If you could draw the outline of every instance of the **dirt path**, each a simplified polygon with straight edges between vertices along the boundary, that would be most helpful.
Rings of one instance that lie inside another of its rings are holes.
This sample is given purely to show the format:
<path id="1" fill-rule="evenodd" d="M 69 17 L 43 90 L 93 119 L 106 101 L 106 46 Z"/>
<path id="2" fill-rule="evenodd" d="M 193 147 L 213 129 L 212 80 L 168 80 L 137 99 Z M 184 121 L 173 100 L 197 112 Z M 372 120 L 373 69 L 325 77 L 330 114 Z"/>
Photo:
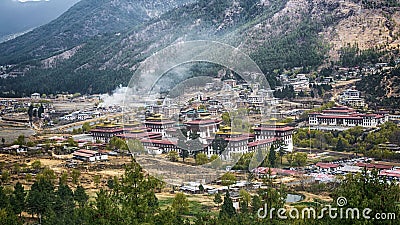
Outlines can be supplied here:
<path id="1" fill-rule="evenodd" d="M 323 201 L 329 202 L 333 200 L 332 198 L 331 198 L 327 195 L 318 195 L 302 191 L 297 192 L 305 196 L 304 200 L 301 201 L 308 202 L 312 202 L 316 199 L 319 199 Z"/>

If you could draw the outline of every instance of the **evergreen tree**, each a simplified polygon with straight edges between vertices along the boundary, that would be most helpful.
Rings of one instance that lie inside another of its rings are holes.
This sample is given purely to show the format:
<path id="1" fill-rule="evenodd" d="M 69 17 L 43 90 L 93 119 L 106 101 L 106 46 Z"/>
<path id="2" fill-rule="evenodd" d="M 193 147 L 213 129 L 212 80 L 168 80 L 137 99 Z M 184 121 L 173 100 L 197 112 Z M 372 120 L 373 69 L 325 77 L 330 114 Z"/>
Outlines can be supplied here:
<path id="1" fill-rule="evenodd" d="M 345 146 L 342 140 L 342 138 L 339 138 L 337 142 L 336 149 L 338 151 L 344 151 L 345 150 Z"/>
<path id="2" fill-rule="evenodd" d="M 0 208 L 6 208 L 10 206 L 10 200 L 8 196 L 6 194 L 4 190 L 3 186 L 0 186 Z"/>
<path id="3" fill-rule="evenodd" d="M 205 190 L 202 184 L 201 185 L 200 183 L 199 188 L 200 193 L 204 193 L 204 189 Z"/>
<path id="4" fill-rule="evenodd" d="M 226 191 L 226 193 L 224 199 L 223 204 L 219 213 L 219 217 L 222 218 L 230 218 L 236 215 L 236 211 L 234 207 L 233 208 L 233 203 L 231 198 L 230 197 L 229 191 Z"/>
<path id="5" fill-rule="evenodd" d="M 89 198 L 89 197 L 86 193 L 84 189 L 80 184 L 76 189 L 73 196 L 74 196 L 74 200 L 77 202 L 80 207 L 83 207 L 87 202 Z"/>
<path id="6" fill-rule="evenodd" d="M 189 151 L 186 149 L 181 149 L 180 156 L 181 156 L 184 163 L 185 159 L 189 157 Z"/>
<path id="7" fill-rule="evenodd" d="M 282 140 L 280 140 L 277 145 L 279 158 L 280 158 L 280 163 L 282 167 L 283 161 L 282 163 L 283 157 L 286 153 L 285 149 L 286 145 Z"/>
<path id="8" fill-rule="evenodd" d="M 208 159 L 207 155 L 203 153 L 199 153 L 198 155 L 197 153 L 195 160 L 197 165 L 202 165 L 208 163 Z"/>
<path id="9" fill-rule="evenodd" d="M 24 188 L 20 182 L 17 182 L 14 187 L 14 190 L 13 195 L 11 199 L 11 203 L 15 214 L 19 214 L 20 218 L 21 217 L 21 213 L 25 210 L 25 201 L 26 193 L 24 189 Z"/>
<path id="10" fill-rule="evenodd" d="M 221 204 L 223 200 L 222 201 L 222 197 L 220 193 L 218 191 L 214 196 L 213 202 L 219 206 L 219 204 Z"/>
<path id="11" fill-rule="evenodd" d="M 123 213 L 129 215 L 129 216 L 133 224 L 140 223 L 144 223 L 149 222 L 153 219 L 153 215 L 158 207 L 158 201 L 155 195 L 155 189 L 161 187 L 162 183 L 154 178 L 150 176 L 144 174 L 140 165 L 135 162 L 133 162 L 127 166 L 126 166 L 124 175 L 121 178 L 121 180 L 118 185 L 115 185 L 112 192 L 113 196 L 112 199 L 114 203 L 118 203 L 121 207 L 123 209 Z"/>
<path id="12" fill-rule="evenodd" d="M 216 137 L 212 142 L 212 148 L 216 153 L 217 155 L 221 155 L 226 148 L 228 144 L 228 142 L 224 139 L 220 137 Z"/>
<path id="13" fill-rule="evenodd" d="M 32 102 L 29 106 L 28 111 L 27 112 L 29 117 L 29 121 L 32 122 L 33 114 L 33 105 Z"/>
<path id="14" fill-rule="evenodd" d="M 270 148 L 270 150 L 268 156 L 268 160 L 271 167 L 273 168 L 275 167 L 276 159 L 276 153 L 274 145 L 273 144 Z"/>
<path id="15" fill-rule="evenodd" d="M 31 186 L 31 189 L 28 194 L 26 203 L 27 205 L 28 211 L 32 214 L 34 214 L 42 216 L 46 213 L 46 211 L 52 208 L 54 204 L 55 195 L 54 190 L 54 186 L 51 180 L 41 177 Z"/>
<path id="16" fill-rule="evenodd" d="M 46 218 L 51 216 L 55 214 L 59 218 L 56 218 L 56 220 L 61 221 L 66 224 L 70 224 L 73 223 L 73 218 L 71 218 L 71 214 L 72 216 L 74 211 L 75 206 L 74 199 L 73 191 L 67 185 L 61 184 L 58 188 L 56 192 L 56 197 L 53 211 L 51 211 L 47 212 Z"/>
<path id="17" fill-rule="evenodd" d="M 78 184 L 79 182 L 79 177 L 81 176 L 81 172 L 77 169 L 73 169 L 72 172 L 71 176 L 72 178 L 72 183 L 74 184 Z"/>
<path id="18" fill-rule="evenodd" d="M 239 192 L 240 200 L 240 211 L 243 213 L 248 213 L 249 209 L 249 205 L 251 200 L 251 196 L 245 189 L 241 189 Z"/>
<path id="19" fill-rule="evenodd" d="M 262 206 L 263 208 L 261 198 L 257 195 L 253 195 L 252 198 L 251 207 L 252 205 L 252 211 L 255 215 Z"/>
<path id="20" fill-rule="evenodd" d="M 42 114 L 44 113 L 44 108 L 42 104 L 41 104 L 38 110 L 38 117 L 41 118 L 42 118 Z"/>
<path id="21" fill-rule="evenodd" d="M 187 213 L 189 209 L 189 203 L 185 194 L 183 193 L 177 193 L 174 198 L 173 200 L 172 207 L 177 214 L 180 215 Z"/>
<path id="22" fill-rule="evenodd" d="M 372 210 L 369 215 L 373 217 L 373 212 L 386 212 L 395 213 L 396 220 L 379 221 L 379 224 L 398 224 L 398 218 L 400 215 L 398 204 L 400 200 L 400 187 L 393 182 L 387 182 L 386 178 L 379 175 L 379 171 L 373 170 L 369 174 L 365 168 L 362 173 L 354 174 L 349 174 L 333 192 L 332 197 L 334 199 L 333 203 L 333 207 L 337 207 L 337 199 L 340 197 L 346 199 L 346 208 L 368 208 Z M 378 224 L 377 221 L 365 219 L 361 215 L 359 220 L 357 220 L 357 224 Z M 346 220 L 336 219 L 337 224 L 354 224 L 355 220 Z"/>
<path id="23" fill-rule="evenodd" d="M 184 222 L 181 216 L 177 213 L 169 208 L 168 209 L 160 211 L 160 213 L 155 216 L 154 220 L 154 224 L 161 225 L 166 225 L 185 224 L 189 224 L 187 225 L 191 224 L 189 223 Z"/>

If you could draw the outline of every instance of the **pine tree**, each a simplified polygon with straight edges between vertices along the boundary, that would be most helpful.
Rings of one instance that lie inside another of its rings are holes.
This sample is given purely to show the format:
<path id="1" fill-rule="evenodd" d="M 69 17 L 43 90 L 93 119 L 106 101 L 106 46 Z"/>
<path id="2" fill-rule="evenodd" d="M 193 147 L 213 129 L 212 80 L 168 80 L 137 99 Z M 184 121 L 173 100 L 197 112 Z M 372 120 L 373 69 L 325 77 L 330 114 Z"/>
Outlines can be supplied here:
<path id="1" fill-rule="evenodd" d="M 252 207 L 252 211 L 253 213 L 257 213 L 260 208 L 262 207 L 262 203 L 261 199 L 258 195 L 254 195 L 253 197 L 252 195 L 252 201 L 251 205 Z"/>
<path id="2" fill-rule="evenodd" d="M 342 138 L 339 138 L 339 139 L 336 146 L 336 150 L 339 151 L 344 151 L 345 150 L 345 146 L 342 140 Z"/>
<path id="3" fill-rule="evenodd" d="M 275 167 L 276 157 L 275 147 L 272 145 L 269 152 L 268 156 L 268 160 L 270 164 L 270 165 L 273 169 Z"/>
<path id="4" fill-rule="evenodd" d="M 74 199 L 74 195 L 72 190 L 67 185 L 63 184 L 60 184 L 56 193 L 57 197 L 56 198 L 54 207 L 54 211 L 57 215 L 65 217 L 66 214 L 67 216 L 72 214 L 75 206 Z"/>
<path id="5" fill-rule="evenodd" d="M 219 204 L 221 204 L 223 200 L 222 201 L 222 197 L 221 194 L 217 192 L 214 197 L 213 202 L 217 204 L 219 208 Z"/>
<path id="6" fill-rule="evenodd" d="M 89 197 L 86 193 L 84 189 L 80 184 L 76 189 L 74 193 L 74 199 L 77 203 L 78 201 L 79 206 L 82 207 L 86 204 L 89 198 Z"/>
<path id="7" fill-rule="evenodd" d="M 200 193 L 204 193 L 204 189 L 205 190 L 202 184 L 201 185 L 200 183 L 199 188 Z"/>
<path id="8" fill-rule="evenodd" d="M 15 214 L 19 214 L 20 218 L 21 217 L 21 213 L 25 210 L 25 201 L 26 193 L 24 189 L 24 188 L 20 182 L 17 182 L 14 187 L 14 190 L 13 195 L 11 199 L 11 203 Z"/>
<path id="9" fill-rule="evenodd" d="M 173 200 L 172 207 L 177 214 L 180 215 L 187 213 L 189 209 L 189 203 L 185 194 L 181 193 L 177 193 L 174 198 Z"/>
<path id="10" fill-rule="evenodd" d="M 230 218 L 235 215 L 236 215 L 236 211 L 234 207 L 233 208 L 233 203 L 231 198 L 230 197 L 229 191 L 226 191 L 226 193 L 224 199 L 223 204 L 220 211 L 219 216 L 221 218 Z"/>
<path id="11" fill-rule="evenodd" d="M 41 104 L 38 110 L 38 117 L 41 118 L 42 118 L 42 114 L 44 113 L 44 108 L 42 104 Z"/>
<path id="12" fill-rule="evenodd" d="M 49 179 L 42 177 L 34 183 L 31 187 L 31 189 L 28 194 L 26 202 L 27 206 L 28 209 L 31 214 L 44 215 L 49 208 L 50 210 L 53 206 L 53 203 L 55 198 L 54 187 L 53 183 Z"/>
<path id="13" fill-rule="evenodd" d="M 28 111 L 27 110 L 30 121 L 32 120 L 33 114 L 33 105 L 32 102 L 29 106 Z"/>

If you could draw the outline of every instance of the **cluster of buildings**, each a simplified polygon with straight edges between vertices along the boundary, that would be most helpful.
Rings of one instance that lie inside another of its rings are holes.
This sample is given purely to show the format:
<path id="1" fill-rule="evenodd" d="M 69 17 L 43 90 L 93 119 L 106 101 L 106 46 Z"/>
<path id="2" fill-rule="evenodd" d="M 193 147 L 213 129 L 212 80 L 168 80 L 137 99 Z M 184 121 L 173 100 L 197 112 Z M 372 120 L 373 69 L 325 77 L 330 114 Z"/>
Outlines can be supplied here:
<path id="1" fill-rule="evenodd" d="M 227 108 L 243 110 L 250 114 L 259 114 L 269 105 L 275 103 L 276 99 L 272 97 L 272 91 L 265 90 L 252 87 L 245 83 L 239 83 L 232 78 L 217 82 L 206 84 L 206 90 L 215 90 L 217 85 L 221 85 L 221 91 L 206 95 L 199 91 L 184 98 L 189 100 L 183 103 L 175 102 L 171 99 L 165 98 L 146 105 L 144 119 L 135 114 L 135 119 L 139 118 L 143 122 L 123 125 L 110 124 L 99 126 L 91 130 L 92 137 L 96 140 L 107 142 L 114 136 L 127 140 L 134 139 L 139 140 L 148 151 L 166 153 L 173 150 L 180 152 L 182 147 L 178 146 L 179 141 L 188 142 L 190 134 L 196 134 L 198 143 L 195 149 L 189 149 L 191 154 L 204 153 L 210 157 L 214 155 L 222 155 L 229 158 L 234 154 L 248 153 L 260 148 L 267 148 L 273 145 L 281 145 L 287 151 L 293 151 L 292 137 L 294 128 L 273 120 L 258 124 L 248 125 L 255 131 L 251 133 L 240 132 L 234 128 L 222 123 L 221 116 Z M 224 152 L 217 145 L 223 145 Z M 216 144 L 216 139 L 222 143 Z"/>
<path id="2" fill-rule="evenodd" d="M 59 118 L 62 121 L 69 122 L 78 121 L 82 121 L 95 118 L 98 118 L 106 114 L 114 113 L 118 113 L 122 112 L 122 108 L 119 106 L 110 106 L 108 107 L 94 107 L 93 109 L 89 109 L 82 111 L 75 111 L 71 113 L 65 115 Z"/>
<path id="3" fill-rule="evenodd" d="M 310 82 L 308 76 L 307 78 L 306 74 L 300 74 L 294 75 L 296 76 L 292 78 L 285 74 L 279 76 L 280 80 L 283 86 L 293 86 L 295 92 L 306 91 L 310 90 L 309 89 Z"/>
<path id="4" fill-rule="evenodd" d="M 103 151 L 97 151 L 82 149 L 78 150 L 73 152 L 73 156 L 75 159 L 87 162 L 106 161 L 108 160 L 108 156 L 107 152 Z"/>
<path id="5" fill-rule="evenodd" d="M 76 111 L 69 114 L 65 115 L 61 117 L 60 118 L 61 121 L 81 121 L 90 119 L 94 118 L 98 118 L 102 116 L 102 113 L 98 111 Z"/>
<path id="6" fill-rule="evenodd" d="M 23 102 L 11 99 L 4 99 L 0 100 L 0 114 L 2 114 L 13 113 L 23 109 L 25 109 L 29 107 L 29 103 L 27 102 Z"/>
<path id="7" fill-rule="evenodd" d="M 353 89 L 347 89 L 339 95 L 338 100 L 338 101 L 340 104 L 355 108 L 364 108 L 367 106 L 363 98 L 361 98 L 360 91 Z"/>
<path id="8" fill-rule="evenodd" d="M 366 128 L 373 128 L 378 126 L 388 121 L 388 114 L 368 114 L 360 113 L 353 109 L 345 106 L 332 107 L 334 108 L 324 110 L 321 112 L 309 113 L 309 125 L 312 126 L 320 128 L 318 129 L 328 128 L 335 129 L 335 127 L 349 127 L 360 126 Z"/>
<path id="9" fill-rule="evenodd" d="M 351 173 L 353 174 L 360 173 L 365 169 L 368 171 L 370 171 L 374 169 L 379 171 L 379 176 L 388 178 L 390 180 L 395 180 L 400 181 L 400 168 L 394 166 L 388 163 L 372 163 L 364 162 L 360 160 L 354 163 L 326 163 L 320 162 L 315 165 L 319 172 L 324 172 L 318 176 L 315 175 L 319 173 L 313 173 L 313 176 L 317 178 L 320 177 L 328 178 L 331 176 L 339 174 L 343 175 Z"/>
<path id="10" fill-rule="evenodd" d="M 149 152 L 157 150 L 160 153 L 167 153 L 171 151 L 181 152 L 178 142 L 179 138 L 187 142 L 188 138 L 182 138 L 194 133 L 198 135 L 199 146 L 195 149 L 188 149 L 195 151 L 190 153 L 196 154 L 200 152 L 204 153 L 209 156 L 216 154 L 231 157 L 235 154 L 241 154 L 251 152 L 259 148 L 267 148 L 275 144 L 279 144 L 287 151 L 293 151 L 292 137 L 294 128 L 282 123 L 277 123 L 273 120 L 260 124 L 254 125 L 254 133 L 245 133 L 233 131 L 231 127 L 221 125 L 222 121 L 218 119 L 195 119 L 183 122 L 177 122 L 163 118 L 160 114 L 156 114 L 150 117 L 147 117 L 143 123 L 128 124 L 124 126 L 116 124 L 106 124 L 98 126 L 90 131 L 94 140 L 98 140 L 108 142 L 115 136 L 127 140 L 138 139 Z M 215 145 L 214 140 L 223 140 L 225 150 L 223 153 L 220 148 Z M 186 135 L 181 133 L 186 131 Z"/>

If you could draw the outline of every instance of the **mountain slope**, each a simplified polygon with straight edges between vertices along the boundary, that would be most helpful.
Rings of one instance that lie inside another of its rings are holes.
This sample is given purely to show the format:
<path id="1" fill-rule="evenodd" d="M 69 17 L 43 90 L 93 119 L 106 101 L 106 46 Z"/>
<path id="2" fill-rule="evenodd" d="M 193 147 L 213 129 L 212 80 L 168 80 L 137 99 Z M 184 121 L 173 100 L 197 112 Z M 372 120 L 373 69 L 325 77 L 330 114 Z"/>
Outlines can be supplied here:
<path id="1" fill-rule="evenodd" d="M 68 11 L 55 20 L 13 40 L 0 44 L 0 51 L 3 53 L 0 57 L 0 64 L 11 64 L 23 62 L 29 60 L 51 56 L 52 54 L 63 51 L 81 44 L 85 42 L 90 38 L 99 35 L 126 31 L 170 9 L 187 3 L 189 0 L 150 1 L 142 0 L 82 0 L 69 9 Z"/>
<path id="2" fill-rule="evenodd" d="M 70 47 L 71 51 L 62 51 L 57 56 L 38 60 L 30 63 L 29 70 L 24 77 L 18 77 L 14 79 L 0 80 L 0 91 L 7 91 L 16 95 L 25 95 L 33 92 L 50 93 L 66 91 L 88 93 L 99 93 L 113 90 L 117 85 L 127 83 L 138 64 L 152 53 L 177 41 L 186 40 L 208 39 L 221 41 L 235 46 L 249 54 L 258 63 L 273 87 L 275 83 L 276 69 L 288 69 L 301 66 L 310 71 L 316 70 L 319 66 L 336 58 L 342 47 L 349 43 L 354 43 L 359 40 L 351 34 L 347 39 L 343 39 L 343 31 L 361 30 L 359 34 L 364 36 L 375 35 L 376 28 L 383 31 L 375 37 L 384 40 L 387 45 L 397 42 L 398 32 L 398 12 L 391 6 L 371 9 L 366 6 L 358 5 L 356 0 L 337 1 L 333 0 L 285 0 L 281 1 L 253 0 L 200 0 L 197 2 L 180 6 L 164 13 L 157 17 L 146 20 L 139 25 L 133 26 L 127 31 L 117 35 L 110 33 L 94 36 L 88 40 Z M 373 29 L 362 29 L 365 24 L 364 18 L 371 14 L 385 18 L 380 24 L 385 27 L 379 27 L 377 23 Z M 375 45 L 361 44 L 360 47 L 367 49 Z M 391 29 L 386 29 L 386 21 L 391 22 Z M 361 43 L 366 43 L 366 39 L 360 39 Z M 393 38 L 384 38 L 389 36 Z"/>
<path id="3" fill-rule="evenodd" d="M 399 109 L 400 99 L 400 67 L 389 70 L 379 71 L 373 74 L 363 77 L 361 81 L 357 82 L 357 89 L 363 92 L 367 100 L 367 101 L 371 103 L 370 107 L 384 107 L 388 110 L 390 108 L 397 111 Z"/>

